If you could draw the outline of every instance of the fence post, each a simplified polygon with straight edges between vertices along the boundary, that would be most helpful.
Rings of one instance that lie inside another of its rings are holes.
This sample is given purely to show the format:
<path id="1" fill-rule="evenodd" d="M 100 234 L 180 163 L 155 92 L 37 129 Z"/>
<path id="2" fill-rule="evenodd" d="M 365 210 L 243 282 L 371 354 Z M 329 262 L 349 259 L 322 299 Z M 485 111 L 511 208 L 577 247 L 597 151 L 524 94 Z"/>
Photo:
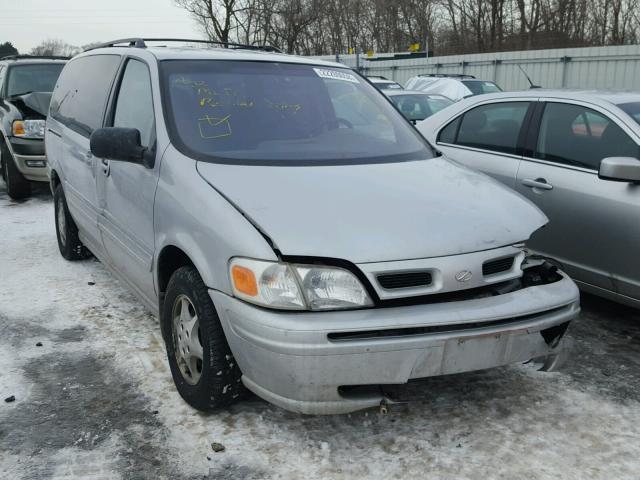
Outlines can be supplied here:
<path id="1" fill-rule="evenodd" d="M 499 66 L 501 62 L 502 61 L 498 59 L 494 59 L 493 62 L 493 82 L 497 84 L 498 82 L 498 66 Z"/>
<path id="2" fill-rule="evenodd" d="M 568 63 L 571 61 L 571 57 L 566 56 L 559 58 L 562 63 L 562 77 L 561 84 L 562 88 L 566 88 L 567 84 Z"/>

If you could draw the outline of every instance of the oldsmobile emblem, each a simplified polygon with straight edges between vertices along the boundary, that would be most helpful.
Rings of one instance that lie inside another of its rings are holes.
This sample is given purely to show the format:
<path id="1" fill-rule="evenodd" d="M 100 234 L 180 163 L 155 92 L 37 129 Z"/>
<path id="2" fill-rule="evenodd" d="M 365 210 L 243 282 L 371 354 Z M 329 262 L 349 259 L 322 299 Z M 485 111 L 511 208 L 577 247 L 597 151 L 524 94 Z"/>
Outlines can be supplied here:
<path id="1" fill-rule="evenodd" d="M 472 277 L 472 272 L 467 270 L 463 270 L 455 274 L 455 278 L 458 282 L 462 282 L 463 283 L 469 281 Z"/>

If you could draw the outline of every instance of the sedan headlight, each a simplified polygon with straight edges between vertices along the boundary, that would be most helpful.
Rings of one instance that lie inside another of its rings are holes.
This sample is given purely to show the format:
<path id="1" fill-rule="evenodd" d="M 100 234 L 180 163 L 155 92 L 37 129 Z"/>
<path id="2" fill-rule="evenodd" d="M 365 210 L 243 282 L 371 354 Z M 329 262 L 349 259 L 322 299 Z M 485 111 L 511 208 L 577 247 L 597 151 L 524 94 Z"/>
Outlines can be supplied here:
<path id="1" fill-rule="evenodd" d="M 363 285 L 354 274 L 344 268 L 323 266 L 291 264 L 240 258 L 233 258 L 230 263 L 230 275 L 234 296 L 258 305 L 270 308 L 296 310 L 333 310 L 359 308 L 374 305 Z"/>
<path id="2" fill-rule="evenodd" d="M 17 120 L 13 122 L 12 128 L 13 132 L 13 136 L 24 138 L 44 138 L 45 128 L 45 120 L 40 119 L 38 120 Z"/>

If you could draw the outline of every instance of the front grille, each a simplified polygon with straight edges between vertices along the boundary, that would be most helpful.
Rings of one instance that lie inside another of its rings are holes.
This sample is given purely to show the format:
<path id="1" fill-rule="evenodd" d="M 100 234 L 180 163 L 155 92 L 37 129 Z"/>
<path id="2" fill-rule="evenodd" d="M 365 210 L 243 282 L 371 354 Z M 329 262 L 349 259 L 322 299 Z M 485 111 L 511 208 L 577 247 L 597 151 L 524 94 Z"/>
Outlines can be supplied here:
<path id="1" fill-rule="evenodd" d="M 378 283 L 385 289 L 392 289 L 411 288 L 427 286 L 432 283 L 432 274 L 428 271 L 414 271 L 412 272 L 382 274 L 377 276 Z"/>
<path id="2" fill-rule="evenodd" d="M 515 257 L 507 257 L 499 259 L 490 261 L 483 264 L 483 275 L 486 276 L 508 271 L 513 267 Z"/>

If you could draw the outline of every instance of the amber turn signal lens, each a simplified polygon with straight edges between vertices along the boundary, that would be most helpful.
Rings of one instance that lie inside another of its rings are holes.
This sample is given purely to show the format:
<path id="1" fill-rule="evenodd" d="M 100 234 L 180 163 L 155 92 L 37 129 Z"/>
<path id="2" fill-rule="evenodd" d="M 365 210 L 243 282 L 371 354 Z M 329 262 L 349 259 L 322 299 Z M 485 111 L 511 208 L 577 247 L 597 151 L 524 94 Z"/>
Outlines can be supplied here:
<path id="1" fill-rule="evenodd" d="M 13 135 L 16 136 L 23 136 L 25 135 L 24 124 L 22 121 L 14 121 L 13 124 Z"/>
<path id="2" fill-rule="evenodd" d="M 258 296 L 258 287 L 254 273 L 249 269 L 238 265 L 234 265 L 231 270 L 233 283 L 237 291 L 249 296 Z"/>

